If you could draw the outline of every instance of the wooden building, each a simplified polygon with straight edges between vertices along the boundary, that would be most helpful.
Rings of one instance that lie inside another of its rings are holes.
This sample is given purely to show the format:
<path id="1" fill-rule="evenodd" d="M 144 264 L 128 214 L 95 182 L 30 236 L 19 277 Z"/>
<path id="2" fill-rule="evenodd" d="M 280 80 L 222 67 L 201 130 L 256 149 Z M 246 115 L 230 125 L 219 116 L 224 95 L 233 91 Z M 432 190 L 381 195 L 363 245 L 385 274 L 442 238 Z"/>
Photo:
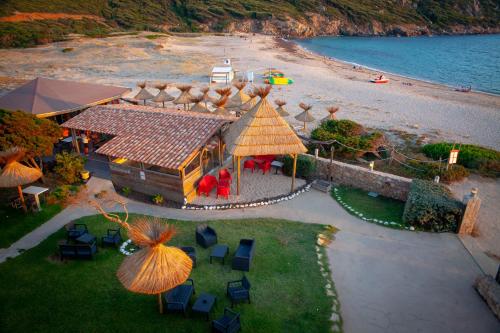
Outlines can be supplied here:
<path id="1" fill-rule="evenodd" d="M 236 118 L 209 114 L 133 105 L 108 105 L 92 107 L 62 124 L 63 127 L 71 129 L 74 134 L 76 130 L 110 135 L 111 139 L 98 148 L 95 152 L 109 157 L 112 182 L 117 189 L 128 187 L 134 191 L 150 195 L 161 194 L 167 200 L 182 202 L 186 199 L 190 202 L 196 195 L 196 187 L 200 178 L 212 168 L 219 165 L 223 158 L 224 147 L 222 132 L 224 125 Z"/>

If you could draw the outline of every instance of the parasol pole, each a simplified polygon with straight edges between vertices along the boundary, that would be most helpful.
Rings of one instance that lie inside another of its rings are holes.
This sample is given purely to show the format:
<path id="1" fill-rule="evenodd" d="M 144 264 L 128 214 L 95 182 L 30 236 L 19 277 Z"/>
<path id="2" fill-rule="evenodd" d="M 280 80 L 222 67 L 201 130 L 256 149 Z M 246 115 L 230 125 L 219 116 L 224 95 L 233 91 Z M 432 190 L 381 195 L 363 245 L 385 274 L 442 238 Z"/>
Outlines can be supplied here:
<path id="1" fill-rule="evenodd" d="M 160 314 L 163 314 L 163 309 L 162 294 L 160 293 L 158 293 L 158 298 L 159 310 Z"/>
<path id="2" fill-rule="evenodd" d="M 241 194 L 240 193 L 240 156 L 237 156 L 237 195 Z"/>
<path id="3" fill-rule="evenodd" d="M 22 185 L 18 185 L 18 190 L 19 196 L 21 200 L 24 212 L 27 213 L 27 208 L 24 197 L 21 186 Z"/>
<path id="4" fill-rule="evenodd" d="M 296 170 L 297 160 L 297 154 L 293 154 L 293 170 L 292 177 L 291 192 L 293 192 L 294 191 L 295 183 Z"/>

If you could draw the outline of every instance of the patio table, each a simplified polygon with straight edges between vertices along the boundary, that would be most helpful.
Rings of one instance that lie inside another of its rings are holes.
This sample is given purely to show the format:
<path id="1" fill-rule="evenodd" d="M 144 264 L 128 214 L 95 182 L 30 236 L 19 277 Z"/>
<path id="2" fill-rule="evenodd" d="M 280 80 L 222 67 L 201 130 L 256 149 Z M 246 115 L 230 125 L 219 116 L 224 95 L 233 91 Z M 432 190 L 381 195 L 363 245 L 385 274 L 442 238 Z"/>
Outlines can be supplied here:
<path id="1" fill-rule="evenodd" d="M 229 251 L 229 249 L 227 245 L 225 245 L 219 244 L 214 247 L 210 256 L 210 263 L 212 263 L 212 258 L 218 258 L 222 259 L 222 263 L 224 266 L 224 261 Z"/>
<path id="2" fill-rule="evenodd" d="M 271 164 L 272 167 L 275 168 L 275 174 L 278 174 L 278 170 L 283 168 L 284 164 L 283 162 L 277 161 L 273 161 Z"/>
<path id="3" fill-rule="evenodd" d="M 209 318 L 210 312 L 214 305 L 216 300 L 216 296 L 206 293 L 202 293 L 197 299 L 193 305 L 192 307 L 192 311 L 204 314 L 206 314 L 207 320 L 209 320 Z"/>
<path id="4" fill-rule="evenodd" d="M 33 195 L 35 198 L 36 203 L 38 211 L 40 211 L 42 210 L 39 199 L 39 195 L 44 193 L 48 191 L 49 189 L 47 188 L 35 186 L 30 186 L 22 190 L 23 193 Z"/>
<path id="5" fill-rule="evenodd" d="M 95 242 L 96 241 L 96 237 L 94 235 L 87 233 L 84 234 L 76 239 L 77 242 L 85 244 L 91 244 Z"/>

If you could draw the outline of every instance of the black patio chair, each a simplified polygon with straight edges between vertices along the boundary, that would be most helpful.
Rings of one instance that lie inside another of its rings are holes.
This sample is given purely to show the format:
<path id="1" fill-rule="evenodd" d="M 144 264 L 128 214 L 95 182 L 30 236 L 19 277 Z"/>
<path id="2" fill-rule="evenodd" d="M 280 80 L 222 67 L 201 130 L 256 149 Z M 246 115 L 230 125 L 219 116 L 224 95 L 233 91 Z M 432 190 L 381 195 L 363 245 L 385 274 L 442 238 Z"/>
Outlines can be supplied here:
<path id="1" fill-rule="evenodd" d="M 217 244 L 217 235 L 216 231 L 212 228 L 205 224 L 203 224 L 196 227 L 196 240 L 197 244 L 198 244 L 204 248 L 207 248 L 215 244 Z"/>
<path id="2" fill-rule="evenodd" d="M 231 307 L 233 307 L 234 303 L 248 300 L 248 303 L 250 303 L 250 294 L 249 292 L 251 285 L 245 275 L 241 280 L 231 281 L 227 283 L 227 294 L 231 301 Z"/>
<path id="3" fill-rule="evenodd" d="M 120 234 L 120 229 L 108 229 L 106 235 L 101 238 L 103 247 L 105 245 L 118 246 L 122 241 L 121 232 Z"/>
<path id="4" fill-rule="evenodd" d="M 228 308 L 224 308 L 224 316 L 212 321 L 212 332 L 228 333 L 232 333 L 239 332 L 241 329 L 240 314 L 235 312 Z"/>
<path id="5" fill-rule="evenodd" d="M 193 267 L 196 267 L 197 260 L 196 253 L 196 249 L 193 247 L 188 246 L 180 247 L 180 249 L 186 253 L 189 256 L 193 263 Z"/>
<path id="6" fill-rule="evenodd" d="M 84 234 L 88 233 L 88 230 L 86 225 L 84 224 L 73 224 L 67 228 L 67 238 L 69 239 L 73 239 L 73 240 L 78 238 Z"/>
<path id="7" fill-rule="evenodd" d="M 176 287 L 165 293 L 164 298 L 166 306 L 166 311 L 182 311 L 186 315 L 187 308 L 189 304 L 189 301 L 192 295 L 195 294 L 194 282 L 191 278 L 186 280 L 191 284 L 183 284 Z"/>

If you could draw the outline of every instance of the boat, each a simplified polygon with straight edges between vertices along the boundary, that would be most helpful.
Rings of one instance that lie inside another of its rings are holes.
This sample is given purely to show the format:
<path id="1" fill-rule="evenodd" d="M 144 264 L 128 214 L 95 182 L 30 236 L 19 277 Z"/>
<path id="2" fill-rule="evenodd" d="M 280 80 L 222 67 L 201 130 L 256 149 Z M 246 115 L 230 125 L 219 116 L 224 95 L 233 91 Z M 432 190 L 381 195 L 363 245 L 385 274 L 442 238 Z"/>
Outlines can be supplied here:
<path id="1" fill-rule="evenodd" d="M 287 85 L 292 84 L 294 83 L 293 79 L 284 77 L 271 77 L 269 80 L 269 84 L 274 85 Z"/>
<path id="2" fill-rule="evenodd" d="M 389 81 L 389 79 L 383 77 L 380 77 L 370 80 L 370 82 L 375 83 L 380 83 L 380 84 L 384 83 L 388 83 Z"/>

